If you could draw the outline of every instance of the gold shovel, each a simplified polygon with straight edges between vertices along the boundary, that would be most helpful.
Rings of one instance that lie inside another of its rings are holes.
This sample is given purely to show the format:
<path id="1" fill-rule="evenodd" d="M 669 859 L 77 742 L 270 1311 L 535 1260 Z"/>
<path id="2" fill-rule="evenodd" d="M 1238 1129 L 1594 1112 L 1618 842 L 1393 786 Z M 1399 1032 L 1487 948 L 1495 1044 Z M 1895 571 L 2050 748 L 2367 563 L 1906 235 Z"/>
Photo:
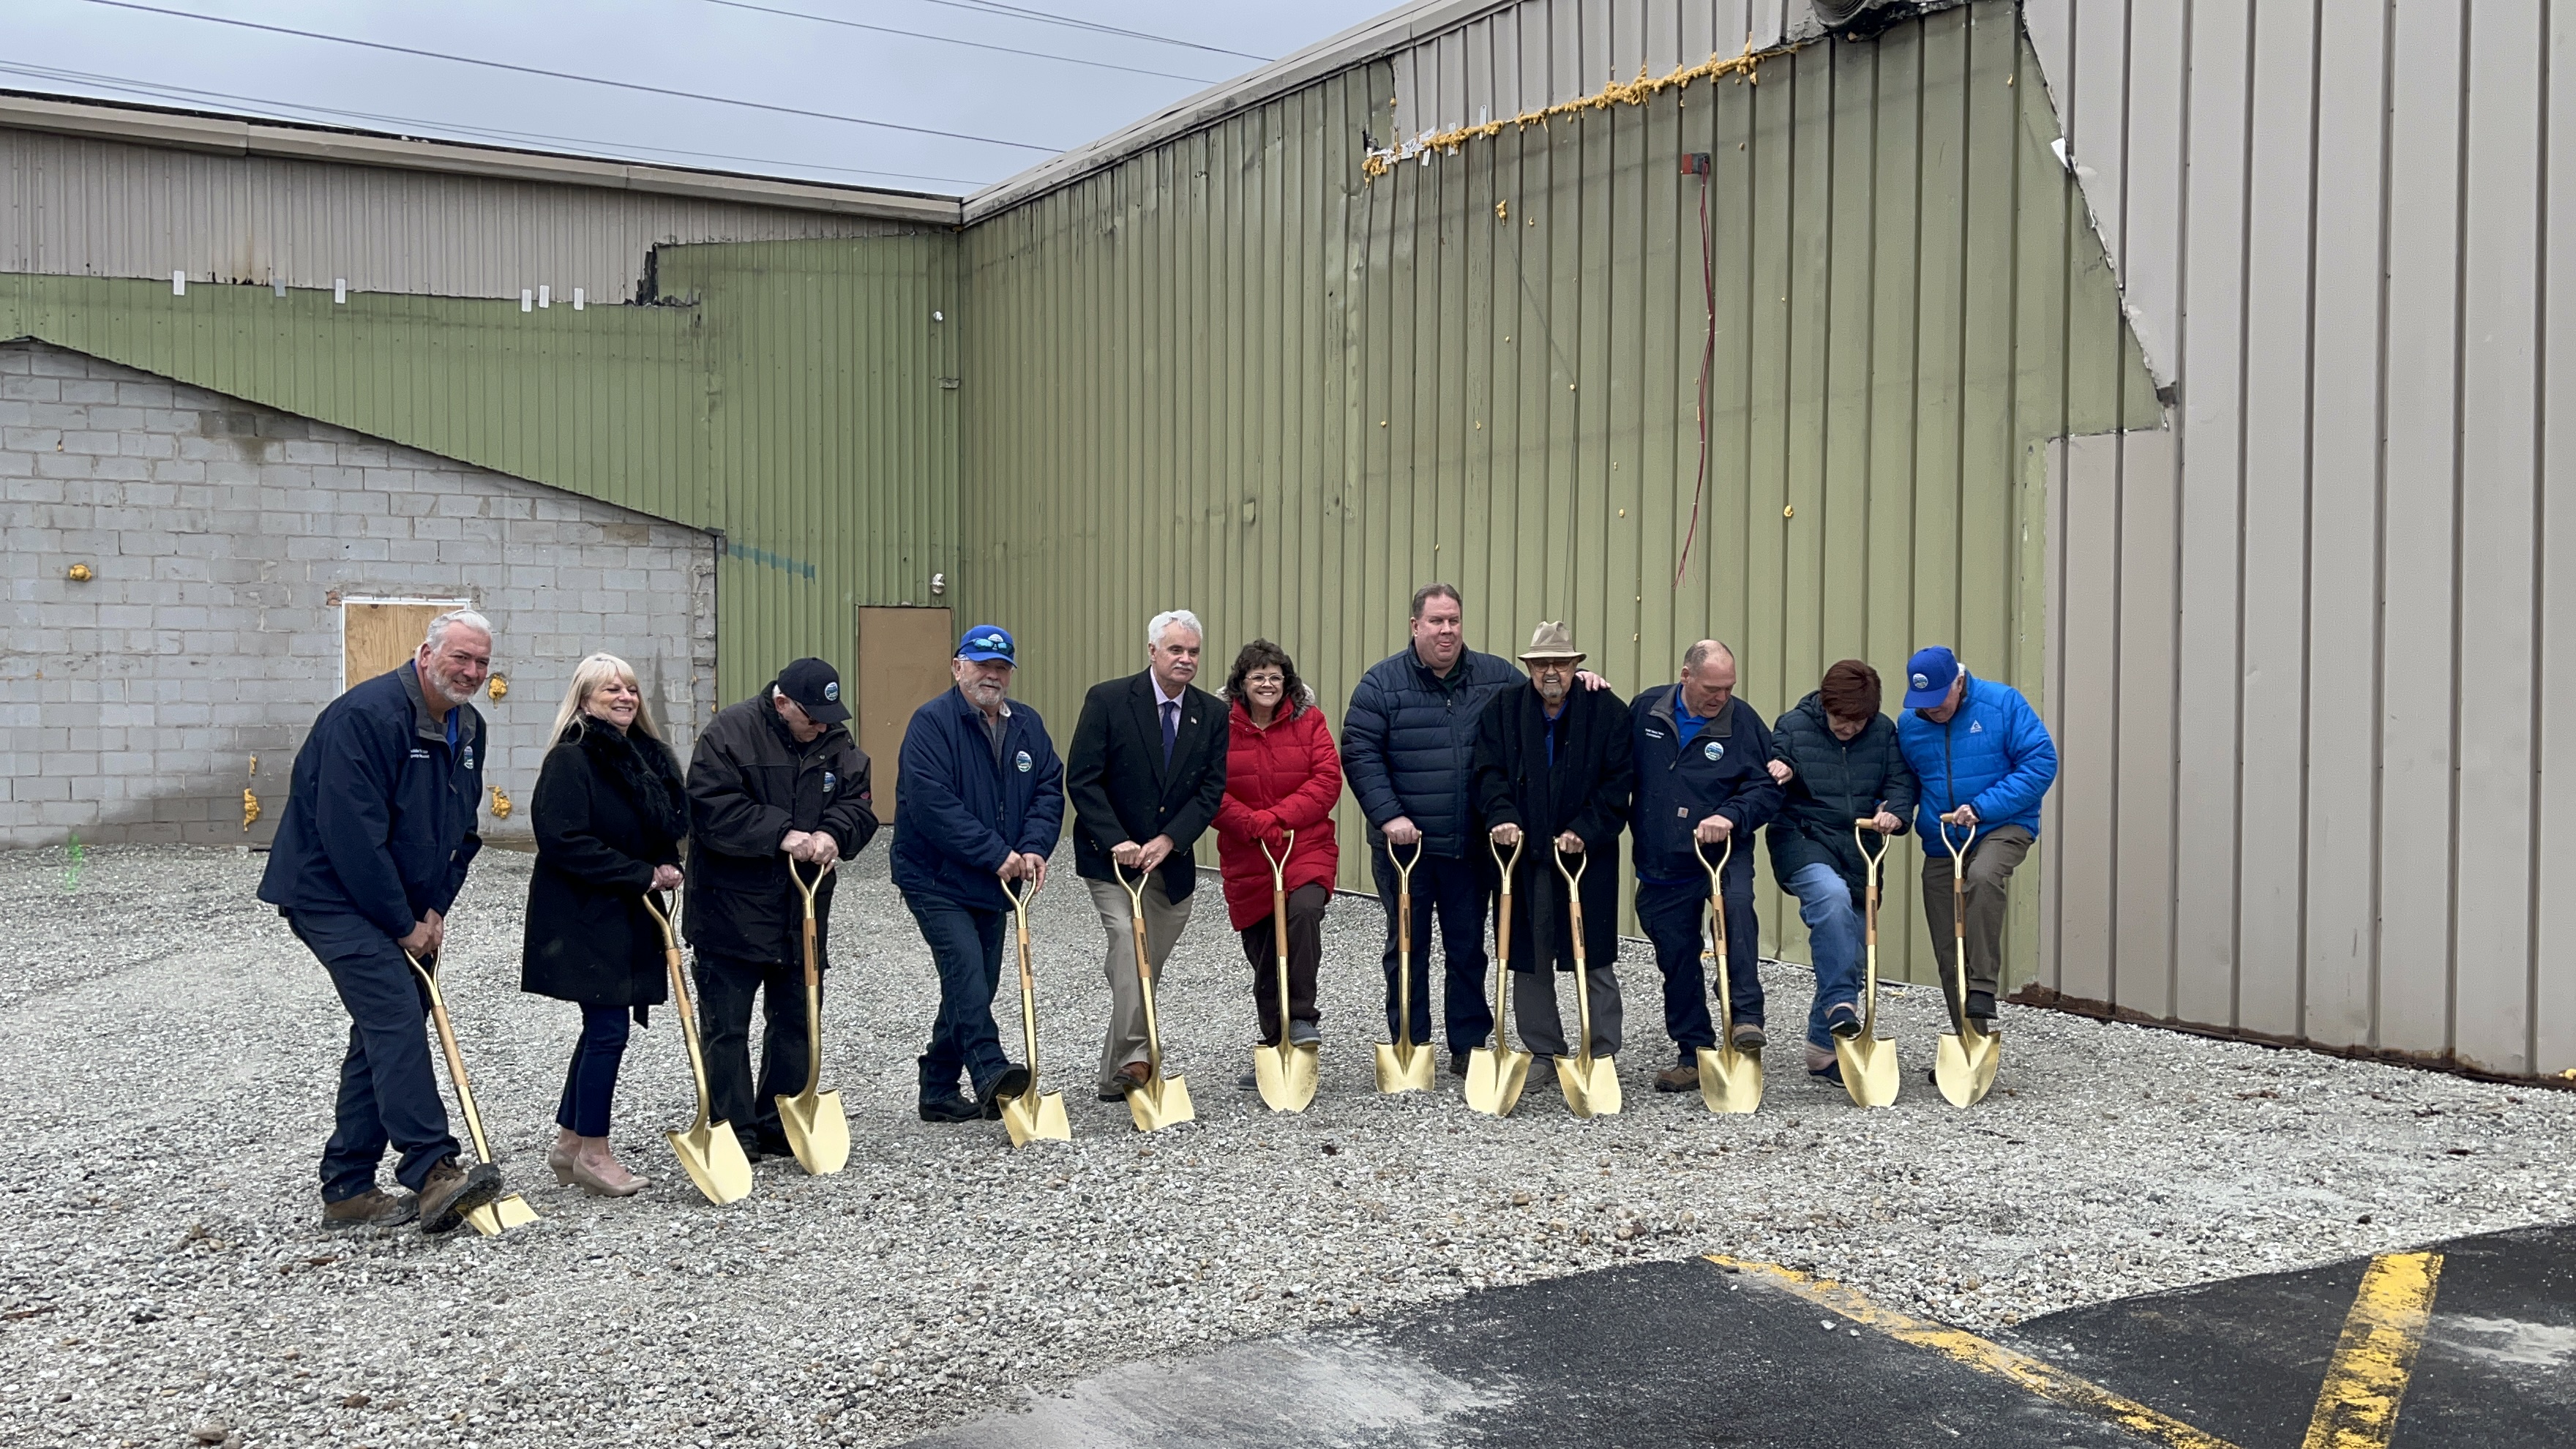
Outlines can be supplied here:
<path id="1" fill-rule="evenodd" d="M 1761 1057 L 1737 1050 L 1733 1044 L 1729 947 L 1722 890 L 1722 872 L 1731 860 L 1733 841 L 1730 833 L 1719 863 L 1708 867 L 1703 845 L 1694 838 L 1695 852 L 1710 871 L 1709 909 L 1714 922 L 1715 972 L 1719 1009 L 1718 1046 L 1696 1050 L 1701 1095 L 1710 1112 L 1721 1114 L 1750 1114 L 1758 1109 L 1764 1090 Z"/>
<path id="2" fill-rule="evenodd" d="M 1428 1046 L 1415 1043 L 1410 1036 L 1411 936 L 1410 875 L 1421 857 L 1422 847 L 1417 839 L 1410 861 L 1399 857 L 1391 840 L 1385 847 L 1399 877 L 1398 906 L 1397 1020 L 1393 1042 L 1375 1046 L 1376 1083 L 1382 1095 L 1432 1089 L 1436 1056 Z"/>
<path id="3" fill-rule="evenodd" d="M 1991 1088 L 2001 1061 L 1999 1036 L 1980 1029 L 1966 1013 L 1967 964 L 1964 921 L 1964 865 L 1966 853 L 1976 837 L 1979 827 L 1967 826 L 1965 841 L 1954 840 L 1947 820 L 1940 823 L 1941 838 L 1953 857 L 1954 970 L 1951 974 L 1957 989 L 1954 997 L 1945 981 L 1945 1006 L 1950 1007 L 1955 1031 L 1941 1035 L 1936 1045 L 1935 1082 L 1944 1097 L 1954 1106 L 1967 1107 L 1981 1100 Z"/>
<path id="4" fill-rule="evenodd" d="M 1024 885 L 1016 891 L 1008 880 L 1001 887 L 1012 902 L 1016 920 L 1020 987 L 1022 995 L 1024 1050 L 1029 1083 L 1019 1095 L 1003 1100 L 1000 1115 L 1015 1149 L 1037 1139 L 1065 1141 L 1070 1139 L 1069 1125 L 1060 1093 L 1039 1094 L 1038 1083 L 1039 1068 L 1030 937 L 1026 909 L 1035 885 Z"/>
<path id="5" fill-rule="evenodd" d="M 1497 985 L 1492 1045 L 1477 1047 L 1471 1051 L 1465 1087 L 1465 1098 L 1471 1109 L 1498 1117 L 1509 1116 L 1521 1095 L 1532 1058 L 1528 1051 L 1509 1049 L 1506 1043 L 1508 985 L 1510 976 L 1509 953 L 1513 907 L 1513 877 L 1522 846 L 1516 839 L 1508 859 L 1489 838 L 1489 848 L 1500 870 L 1501 883 L 1497 945 Z"/>
<path id="6" fill-rule="evenodd" d="M 492 1160 L 456 1037 L 434 973 L 406 952 L 406 958 L 429 989 L 432 1016 L 478 1161 L 488 1165 Z M 496 1236 L 509 1229 L 527 1225 L 541 1220 L 520 1195 L 514 1193 L 467 1212 L 463 1219 L 484 1236 Z"/>
<path id="7" fill-rule="evenodd" d="M 1875 1026 L 1876 993 L 1878 984 L 1877 923 L 1880 872 L 1888 844 L 1883 834 L 1878 852 L 1870 852 L 1863 829 L 1855 825 L 1855 841 L 1866 863 L 1866 969 L 1863 1020 L 1856 1034 L 1835 1034 L 1835 1051 L 1846 1090 L 1855 1104 L 1864 1107 L 1884 1107 L 1892 1104 L 1898 1095 L 1899 1077 L 1895 1043 L 1878 1038 Z"/>
<path id="8" fill-rule="evenodd" d="M 1318 1046 L 1312 1043 L 1292 1044 L 1288 1039 L 1290 986 L 1288 959 L 1287 899 L 1284 884 L 1284 867 L 1293 848 L 1295 831 L 1287 831 L 1281 852 L 1273 857 L 1265 840 L 1260 843 L 1274 879 L 1275 950 L 1277 959 L 1277 996 L 1280 1033 L 1277 1043 L 1254 1046 L 1255 1080 L 1264 1103 L 1277 1112 L 1301 1112 L 1312 1102 L 1317 1086 Z"/>
<path id="9" fill-rule="evenodd" d="M 1153 973 L 1148 957 L 1142 891 L 1150 876 L 1140 869 L 1133 884 L 1129 884 L 1126 868 L 1113 862 L 1113 871 L 1131 898 L 1133 943 L 1146 1031 L 1149 1075 L 1125 1096 L 1137 1129 L 1148 1132 L 1194 1120 L 1194 1110 L 1183 1078 L 1163 1074 L 1153 990 Z"/>
<path id="10" fill-rule="evenodd" d="M 819 1012 L 819 978 L 815 897 L 824 878 L 836 867 L 837 861 L 820 866 L 809 885 L 790 856 L 788 869 L 803 898 L 802 944 L 804 989 L 809 1039 L 809 1068 L 807 1081 L 800 1094 L 775 1096 L 784 1133 L 798 1162 L 811 1176 L 832 1175 L 844 1169 L 849 1155 L 848 1124 L 838 1091 L 818 1092 L 821 1050 Z"/>
<path id="11" fill-rule="evenodd" d="M 1581 1040 L 1579 1051 L 1573 1058 L 1561 1055 L 1555 1059 L 1563 1091 L 1573 1115 L 1581 1119 L 1619 1113 L 1623 1102 L 1613 1056 L 1593 1057 L 1583 913 L 1579 896 L 1581 880 L 1588 863 L 1588 852 L 1576 852 L 1577 867 L 1570 873 L 1565 866 L 1565 852 L 1552 849 L 1557 869 L 1567 882 Z M 1543 956 L 1541 970 L 1549 967 Z"/>
<path id="12" fill-rule="evenodd" d="M 753 1186 L 752 1171 L 731 1124 L 710 1121 L 710 1095 L 679 945 L 670 918 L 650 891 L 642 898 L 661 929 L 666 945 L 666 964 L 694 1080 L 698 1102 L 695 1120 L 688 1129 L 664 1134 L 687 1175 L 712 1204 L 724 1205 L 748 1196 Z"/>

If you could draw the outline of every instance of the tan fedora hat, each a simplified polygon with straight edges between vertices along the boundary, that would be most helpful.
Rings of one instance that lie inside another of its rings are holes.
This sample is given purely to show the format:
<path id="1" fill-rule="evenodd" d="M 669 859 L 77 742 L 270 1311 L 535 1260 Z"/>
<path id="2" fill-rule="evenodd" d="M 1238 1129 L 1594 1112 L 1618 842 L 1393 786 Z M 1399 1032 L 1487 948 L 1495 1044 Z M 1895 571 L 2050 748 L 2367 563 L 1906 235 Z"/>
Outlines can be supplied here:
<path id="1" fill-rule="evenodd" d="M 1587 655 L 1575 647 L 1570 632 L 1562 622 L 1542 622 L 1534 629 L 1530 645 L 1519 657 L 1523 661 L 1569 659 L 1581 662 Z"/>

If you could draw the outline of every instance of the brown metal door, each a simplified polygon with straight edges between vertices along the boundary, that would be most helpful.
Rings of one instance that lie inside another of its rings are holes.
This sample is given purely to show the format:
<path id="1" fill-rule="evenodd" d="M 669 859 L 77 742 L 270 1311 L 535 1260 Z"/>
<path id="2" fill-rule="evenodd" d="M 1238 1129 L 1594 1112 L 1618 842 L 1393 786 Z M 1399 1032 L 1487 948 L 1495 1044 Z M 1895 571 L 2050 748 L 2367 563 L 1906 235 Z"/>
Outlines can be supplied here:
<path id="1" fill-rule="evenodd" d="M 857 610 L 855 719 L 860 748 L 871 758 L 875 812 L 888 825 L 895 819 L 898 758 L 903 735 L 914 711 L 952 685 L 950 662 L 956 649 L 950 610 L 944 608 L 864 607 Z"/>

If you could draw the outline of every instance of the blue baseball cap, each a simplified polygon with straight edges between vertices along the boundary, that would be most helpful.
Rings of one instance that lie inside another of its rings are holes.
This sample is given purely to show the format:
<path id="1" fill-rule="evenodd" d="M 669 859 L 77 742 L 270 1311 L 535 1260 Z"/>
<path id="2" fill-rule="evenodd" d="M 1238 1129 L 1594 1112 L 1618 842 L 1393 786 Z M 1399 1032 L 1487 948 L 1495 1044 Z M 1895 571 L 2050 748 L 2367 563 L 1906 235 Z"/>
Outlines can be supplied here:
<path id="1" fill-rule="evenodd" d="M 1912 655 L 1907 666 L 1907 691 L 1903 703 L 1906 708 L 1919 709 L 1938 707 L 1943 704 L 1961 669 L 1952 649 L 1946 646 L 1933 646 L 1919 650 Z"/>
<path id="2" fill-rule="evenodd" d="M 1011 635 L 999 626 L 980 625 L 969 629 L 962 638 L 955 657 L 974 662 L 999 661 L 1016 667 L 1015 645 Z"/>

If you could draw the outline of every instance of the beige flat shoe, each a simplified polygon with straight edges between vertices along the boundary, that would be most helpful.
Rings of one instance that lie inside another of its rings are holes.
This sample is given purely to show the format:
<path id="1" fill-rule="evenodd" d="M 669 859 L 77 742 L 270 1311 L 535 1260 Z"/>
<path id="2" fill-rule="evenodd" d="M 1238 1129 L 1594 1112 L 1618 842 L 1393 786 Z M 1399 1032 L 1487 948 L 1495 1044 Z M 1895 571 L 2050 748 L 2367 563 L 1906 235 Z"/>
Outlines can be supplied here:
<path id="1" fill-rule="evenodd" d="M 651 1180 L 643 1175 L 628 1173 L 623 1182 L 614 1182 L 598 1173 L 576 1156 L 569 1164 L 569 1181 L 591 1195 L 606 1197 L 627 1197 L 635 1195 L 651 1185 Z"/>

